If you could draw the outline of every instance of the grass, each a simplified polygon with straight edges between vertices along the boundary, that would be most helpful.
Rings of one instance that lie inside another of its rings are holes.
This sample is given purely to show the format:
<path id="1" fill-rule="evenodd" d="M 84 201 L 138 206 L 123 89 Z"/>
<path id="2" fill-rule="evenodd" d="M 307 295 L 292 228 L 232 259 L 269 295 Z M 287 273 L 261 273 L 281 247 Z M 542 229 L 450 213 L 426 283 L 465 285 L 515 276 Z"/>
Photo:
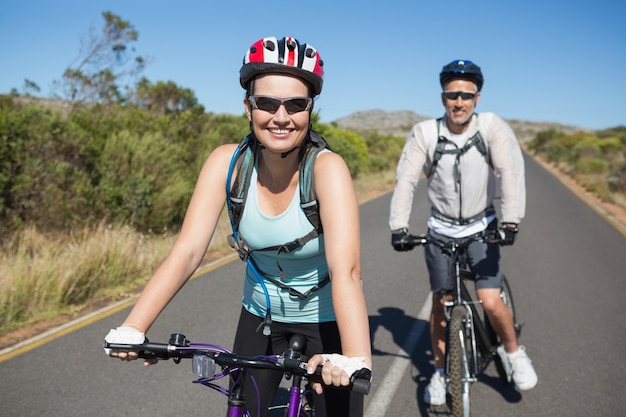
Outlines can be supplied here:
<path id="1" fill-rule="evenodd" d="M 151 237 L 145 236 L 125 227 L 108 226 L 103 223 L 92 229 L 86 229 L 66 234 L 44 234 L 33 228 L 29 228 L 15 235 L 2 249 L 3 262 L 0 268 L 0 333 L 40 320 L 79 310 L 96 298 L 121 298 L 140 287 L 153 267 L 165 256 L 173 241 L 174 236 Z"/>

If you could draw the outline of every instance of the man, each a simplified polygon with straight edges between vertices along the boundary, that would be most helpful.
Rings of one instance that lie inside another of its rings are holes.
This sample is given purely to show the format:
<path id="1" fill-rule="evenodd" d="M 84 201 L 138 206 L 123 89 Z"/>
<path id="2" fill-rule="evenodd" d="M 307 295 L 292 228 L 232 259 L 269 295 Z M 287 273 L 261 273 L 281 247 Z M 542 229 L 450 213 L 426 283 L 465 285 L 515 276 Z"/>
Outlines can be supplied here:
<path id="1" fill-rule="evenodd" d="M 500 229 L 506 245 L 513 245 L 518 231 L 518 226 L 525 213 L 525 184 L 523 156 L 518 142 L 512 130 L 504 120 L 492 113 L 475 113 L 484 81 L 480 67 L 467 60 L 456 60 L 443 67 L 440 76 L 440 83 L 443 90 L 441 97 L 446 113 L 441 119 L 432 119 L 416 124 L 408 137 L 398 164 L 395 190 L 391 201 L 389 225 L 392 232 L 392 244 L 395 250 L 404 251 L 411 249 L 407 244 L 409 236 L 408 228 L 414 193 L 422 171 L 426 175 L 431 213 L 428 222 L 428 233 L 439 240 L 464 239 L 488 229 Z M 519 390 L 533 389 L 537 382 L 537 376 L 523 346 L 518 345 L 511 312 L 499 296 L 502 278 L 498 245 L 475 241 L 468 248 L 468 260 L 470 267 L 477 276 L 476 283 L 477 293 L 492 325 L 502 341 L 499 351 L 505 364 L 511 366 L 513 381 Z M 425 392 L 425 402 L 432 405 L 442 405 L 446 403 L 445 358 L 445 320 L 443 302 L 447 292 L 451 291 L 449 255 L 435 245 L 426 245 L 425 253 L 433 299 L 430 323 L 432 346 L 436 370 Z M 501 227 L 493 203 L 496 190 L 496 176 L 500 176 L 501 192 Z"/>

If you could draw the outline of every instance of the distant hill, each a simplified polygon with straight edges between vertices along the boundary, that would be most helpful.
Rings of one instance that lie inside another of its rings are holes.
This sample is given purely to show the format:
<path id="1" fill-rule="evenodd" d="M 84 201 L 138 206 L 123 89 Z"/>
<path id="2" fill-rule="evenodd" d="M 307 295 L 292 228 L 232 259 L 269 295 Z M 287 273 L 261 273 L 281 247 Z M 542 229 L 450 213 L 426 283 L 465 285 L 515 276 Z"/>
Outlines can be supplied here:
<path id="1" fill-rule="evenodd" d="M 333 122 L 338 128 L 349 130 L 362 131 L 376 131 L 385 135 L 389 134 L 403 137 L 407 136 L 413 126 L 419 122 L 431 118 L 409 111 L 392 111 L 388 112 L 380 110 L 370 110 L 368 111 L 360 111 L 339 119 Z M 512 128 L 521 142 L 525 142 L 533 139 L 538 132 L 545 130 L 552 129 L 560 131 L 567 135 L 582 132 L 591 132 L 587 129 L 548 122 L 532 122 L 516 120 L 506 120 Z"/>

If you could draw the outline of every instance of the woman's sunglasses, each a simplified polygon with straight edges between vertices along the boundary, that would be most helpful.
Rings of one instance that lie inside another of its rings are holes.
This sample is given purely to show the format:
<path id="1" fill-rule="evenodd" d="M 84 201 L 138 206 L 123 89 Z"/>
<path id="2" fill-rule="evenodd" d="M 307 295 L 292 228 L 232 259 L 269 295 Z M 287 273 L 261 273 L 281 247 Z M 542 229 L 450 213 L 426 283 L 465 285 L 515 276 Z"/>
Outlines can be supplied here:
<path id="1" fill-rule="evenodd" d="M 476 93 L 467 92 L 461 91 L 445 91 L 442 93 L 445 98 L 449 100 L 457 100 L 459 96 L 460 97 L 461 97 L 463 101 L 474 99 L 476 95 Z"/>
<path id="2" fill-rule="evenodd" d="M 307 111 L 312 107 L 313 99 L 309 97 L 295 97 L 282 99 L 277 97 L 258 95 L 253 95 L 247 98 L 253 109 L 256 109 L 268 112 L 274 114 L 283 104 L 288 114 L 292 114 L 300 112 Z"/>

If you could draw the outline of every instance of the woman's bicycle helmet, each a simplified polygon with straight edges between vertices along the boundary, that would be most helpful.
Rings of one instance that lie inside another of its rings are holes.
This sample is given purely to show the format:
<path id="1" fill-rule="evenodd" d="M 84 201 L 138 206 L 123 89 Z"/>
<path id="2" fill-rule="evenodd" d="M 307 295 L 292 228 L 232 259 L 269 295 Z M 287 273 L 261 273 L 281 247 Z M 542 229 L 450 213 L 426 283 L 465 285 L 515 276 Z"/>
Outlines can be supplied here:
<path id="1" fill-rule="evenodd" d="M 476 65 L 471 61 L 467 60 L 456 60 L 444 66 L 440 74 L 440 83 L 443 89 L 449 81 L 456 79 L 461 79 L 468 80 L 476 84 L 478 91 L 481 91 L 484 80 L 480 67 Z"/>
<path id="2" fill-rule="evenodd" d="M 309 83 L 312 87 L 313 97 L 321 93 L 323 82 L 323 63 L 316 49 L 308 44 L 301 44 L 295 38 L 287 37 L 278 40 L 274 37 L 266 37 L 253 43 L 246 53 L 240 72 L 240 83 L 243 88 L 248 90 L 251 81 L 256 75 L 267 73 L 283 73 L 298 77 Z"/>

